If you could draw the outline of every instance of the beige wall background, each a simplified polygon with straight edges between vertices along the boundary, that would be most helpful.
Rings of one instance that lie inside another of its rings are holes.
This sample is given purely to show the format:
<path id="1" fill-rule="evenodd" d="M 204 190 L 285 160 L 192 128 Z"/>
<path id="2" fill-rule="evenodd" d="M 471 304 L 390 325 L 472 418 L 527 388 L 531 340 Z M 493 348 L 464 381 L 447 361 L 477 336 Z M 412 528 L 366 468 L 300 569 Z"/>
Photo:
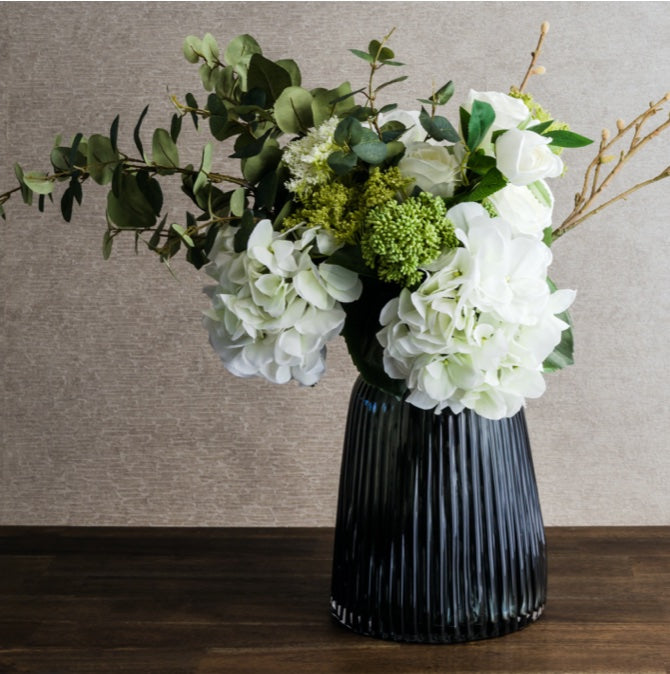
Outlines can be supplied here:
<path id="1" fill-rule="evenodd" d="M 184 263 L 176 264 L 177 281 L 147 253 L 133 254 L 131 242 L 118 246 L 109 262 L 101 258 L 105 195 L 101 189 L 90 189 L 70 226 L 60 221 L 56 205 L 41 214 L 16 202 L 9 204 L 7 222 L 0 222 L 0 524 L 139 525 L 331 525 L 334 521 L 341 444 L 349 392 L 356 375 L 341 341 L 330 350 L 328 374 L 314 390 L 233 378 L 219 363 L 200 324 L 205 277 Z M 197 70 L 180 55 L 183 36 L 210 31 L 223 43 L 243 32 L 255 34 L 269 58 L 294 57 L 301 63 L 306 86 L 333 86 L 345 79 L 364 84 L 366 69 L 346 48 L 363 46 L 397 26 L 392 45 L 411 78 L 388 93 L 407 107 L 451 77 L 461 98 L 469 88 L 503 90 L 520 82 L 543 19 L 552 23 L 542 60 L 549 74 L 533 80 L 531 90 L 557 117 L 571 121 L 573 128 L 595 139 L 620 116 L 628 120 L 670 88 L 670 6 L 665 3 L 468 3 L 347 2 L 343 3 L 27 3 L 1 3 L 0 81 L 1 85 L 0 190 L 13 185 L 13 161 L 33 169 L 44 168 L 55 134 L 106 132 L 117 111 L 121 113 L 121 142 L 132 148 L 132 130 L 145 102 L 152 102 L 145 130 L 170 123 L 169 93 L 201 92 Z M 574 311 L 578 363 L 551 378 L 544 398 L 529 403 L 527 413 L 546 523 L 550 525 L 670 524 L 668 423 L 670 179 L 613 208 L 556 243 L 553 276 L 560 285 L 579 289 Z M 558 198 L 557 222 L 566 214 L 592 151 L 570 151 L 568 175 L 553 184 Z M 670 133 L 635 162 L 619 187 L 658 174 L 670 161 Z M 190 151 L 196 161 L 205 138 L 188 133 Z M 181 222 L 184 207 L 175 188 L 173 216 Z"/>

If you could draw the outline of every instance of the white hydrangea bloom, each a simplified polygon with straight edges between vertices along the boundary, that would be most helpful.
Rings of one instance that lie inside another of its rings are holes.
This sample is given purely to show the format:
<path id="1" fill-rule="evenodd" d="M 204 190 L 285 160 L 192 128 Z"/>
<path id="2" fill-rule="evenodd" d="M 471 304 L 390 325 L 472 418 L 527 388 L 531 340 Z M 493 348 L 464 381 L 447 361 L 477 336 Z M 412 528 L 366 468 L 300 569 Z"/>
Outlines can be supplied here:
<path id="1" fill-rule="evenodd" d="M 479 203 L 462 203 L 448 211 L 463 246 L 452 250 L 430 265 L 426 279 L 413 293 L 406 289 L 384 307 L 380 319 L 383 326 L 377 337 L 384 349 L 384 369 L 390 377 L 405 379 L 410 393 L 407 400 L 418 407 L 438 412 L 449 406 L 456 413 L 467 407 L 488 418 L 497 419 L 515 414 L 528 398 L 538 397 L 544 392 L 543 363 L 560 341 L 562 331 L 569 326 L 556 316 L 573 302 L 575 291 L 561 290 L 551 293 L 546 281 L 551 252 L 541 240 L 516 234 L 503 218 L 492 218 Z"/>
<path id="2" fill-rule="evenodd" d="M 345 314 L 340 303 L 357 300 L 363 287 L 355 272 L 328 263 L 314 264 L 309 251 L 315 244 L 318 232 L 309 228 L 295 241 L 288 240 L 285 235 L 275 232 L 269 219 L 258 222 L 249 238 L 246 250 L 236 254 L 233 245 L 234 230 L 225 229 L 218 237 L 211 255 L 212 263 L 206 271 L 217 283 L 204 289 L 212 300 L 212 307 L 205 313 L 204 324 L 210 334 L 210 342 L 228 370 L 234 375 L 242 377 L 261 376 L 275 383 L 285 383 L 293 379 L 304 385 L 314 385 L 325 371 L 326 344 L 342 330 Z"/>
<path id="3" fill-rule="evenodd" d="M 334 132 L 340 120 L 336 117 L 332 117 L 317 127 L 312 129 L 302 138 L 290 142 L 284 150 L 283 159 L 291 174 L 292 178 L 286 184 L 286 188 L 294 193 L 306 188 L 316 186 L 329 181 L 332 177 L 332 172 L 327 163 L 328 156 L 339 147 L 334 143 Z"/>

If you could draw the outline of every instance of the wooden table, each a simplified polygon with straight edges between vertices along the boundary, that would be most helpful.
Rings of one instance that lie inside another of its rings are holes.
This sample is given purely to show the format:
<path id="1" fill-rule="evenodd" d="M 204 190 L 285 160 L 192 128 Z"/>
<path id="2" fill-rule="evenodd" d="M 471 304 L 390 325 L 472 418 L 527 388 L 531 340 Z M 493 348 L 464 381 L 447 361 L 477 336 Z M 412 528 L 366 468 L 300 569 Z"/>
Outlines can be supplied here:
<path id="1" fill-rule="evenodd" d="M 548 528 L 550 567 L 549 598 L 546 613 L 536 624 L 506 637 L 461 645 L 431 646 L 389 643 L 352 634 L 332 621 L 328 612 L 330 564 L 333 531 L 329 529 L 229 529 L 0 527 L 0 673 L 23 672 L 57 674 L 116 672 L 150 674 L 193 673 L 286 674 L 464 672 L 539 672 L 670 673 L 670 527 Z"/>

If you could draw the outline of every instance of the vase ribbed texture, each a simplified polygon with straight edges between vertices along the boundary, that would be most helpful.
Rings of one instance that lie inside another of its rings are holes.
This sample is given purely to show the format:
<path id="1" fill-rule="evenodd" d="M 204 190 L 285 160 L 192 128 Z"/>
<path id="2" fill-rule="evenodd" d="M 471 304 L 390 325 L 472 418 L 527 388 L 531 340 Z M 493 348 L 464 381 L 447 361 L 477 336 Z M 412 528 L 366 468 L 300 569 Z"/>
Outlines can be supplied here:
<path id="1" fill-rule="evenodd" d="M 468 410 L 455 415 L 448 409 L 439 414 L 416 408 L 358 379 L 352 392 L 343 453 L 333 561 L 331 612 L 342 624 L 359 633 L 392 640 L 437 643 L 451 643 L 499 636 L 520 629 L 540 616 L 546 599 L 546 563 L 544 530 L 523 410 L 511 418 L 491 422 Z"/>

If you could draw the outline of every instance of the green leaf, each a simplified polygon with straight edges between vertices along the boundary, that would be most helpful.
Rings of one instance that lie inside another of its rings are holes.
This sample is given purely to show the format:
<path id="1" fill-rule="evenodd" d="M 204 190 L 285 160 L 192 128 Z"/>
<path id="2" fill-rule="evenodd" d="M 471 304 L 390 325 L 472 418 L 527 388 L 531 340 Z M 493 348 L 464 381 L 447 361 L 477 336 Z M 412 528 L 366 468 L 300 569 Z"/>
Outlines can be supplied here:
<path id="1" fill-rule="evenodd" d="M 117 140 L 118 136 L 119 120 L 120 118 L 118 114 L 117 114 L 112 123 L 110 129 L 110 141 L 114 152 L 118 153 Z"/>
<path id="2" fill-rule="evenodd" d="M 586 146 L 593 143 L 593 140 L 567 130 L 558 130 L 554 131 L 548 131 L 543 134 L 546 137 L 551 138 L 551 145 L 558 147 L 576 148 Z"/>
<path id="3" fill-rule="evenodd" d="M 207 108 L 210 113 L 209 121 L 210 131 L 213 137 L 218 140 L 224 140 L 226 136 L 228 121 L 228 113 L 226 107 L 216 94 L 213 93 L 208 96 Z"/>
<path id="4" fill-rule="evenodd" d="M 143 147 L 140 136 L 140 131 L 142 123 L 149 109 L 149 105 L 147 105 L 142 112 L 134 129 L 133 135 L 134 141 L 140 155 L 140 159 L 144 159 L 144 154 Z"/>
<path id="5" fill-rule="evenodd" d="M 349 82 L 345 82 L 335 89 L 329 90 L 322 88 L 318 88 L 310 90 L 312 97 L 312 110 L 315 127 L 319 125 L 334 115 L 341 117 L 345 116 L 354 105 L 353 97 L 354 93 Z"/>
<path id="6" fill-rule="evenodd" d="M 496 167 L 496 161 L 495 157 L 487 155 L 481 150 L 470 154 L 468 161 L 467 168 L 479 175 L 484 175 Z"/>
<path id="7" fill-rule="evenodd" d="M 244 34 L 234 38 L 227 46 L 224 53 L 224 59 L 227 64 L 236 68 L 248 66 L 251 56 L 256 53 L 260 54 L 262 52 L 261 48 L 255 39 L 251 35 Z"/>
<path id="8" fill-rule="evenodd" d="M 350 52 L 369 63 L 375 63 L 375 58 L 368 53 L 361 50 L 355 49 L 349 49 Z"/>
<path id="9" fill-rule="evenodd" d="M 108 260 L 111 255 L 113 244 L 113 236 L 112 231 L 108 229 L 105 232 L 103 236 L 102 249 L 103 260 Z"/>
<path id="10" fill-rule="evenodd" d="M 120 175 L 119 188 L 119 193 L 117 197 L 112 190 L 107 194 L 107 218 L 120 229 L 147 229 L 153 227 L 156 222 L 156 215 L 153 207 L 139 186 L 136 176 L 132 174 L 124 173 Z"/>
<path id="11" fill-rule="evenodd" d="M 363 141 L 352 146 L 352 150 L 357 156 L 368 164 L 375 165 L 381 164 L 387 158 L 387 148 L 385 143 L 375 136 L 374 138 L 365 137 Z"/>
<path id="12" fill-rule="evenodd" d="M 253 54 L 250 60 L 247 75 L 247 84 L 246 89 L 249 90 L 256 87 L 266 92 L 268 103 L 271 104 L 278 98 L 284 89 L 291 86 L 291 78 L 287 71 L 273 62 L 259 54 Z"/>
<path id="13" fill-rule="evenodd" d="M 218 64 L 219 49 L 216 40 L 212 34 L 206 33 L 203 38 L 202 43 L 202 54 L 207 63 L 210 67 L 214 67 Z"/>
<path id="14" fill-rule="evenodd" d="M 289 86 L 282 91 L 276 101 L 274 108 L 275 119 L 279 128 L 285 133 L 293 134 L 306 133 L 308 129 L 312 126 L 314 122 L 312 110 L 312 95 L 306 90 L 297 86 Z"/>
<path id="15" fill-rule="evenodd" d="M 551 120 L 544 122 L 528 127 L 526 130 L 532 131 L 539 134 L 543 134 L 544 131 L 554 123 L 554 120 Z"/>
<path id="16" fill-rule="evenodd" d="M 81 143 L 83 137 L 83 133 L 77 133 L 74 138 L 71 146 L 68 159 L 68 163 L 70 167 L 75 166 L 78 156 L 84 158 L 83 155 L 78 155 L 78 150 Z"/>
<path id="17" fill-rule="evenodd" d="M 282 153 L 276 140 L 268 137 L 259 153 L 242 161 L 242 172 L 244 177 L 249 183 L 254 184 L 268 172 L 276 173 L 276 169 L 282 157 Z"/>
<path id="18" fill-rule="evenodd" d="M 61 199 L 60 206 L 61 212 L 63 219 L 67 222 L 71 221 L 74 197 L 71 187 L 63 192 Z"/>
<path id="19" fill-rule="evenodd" d="M 495 113 L 493 107 L 488 103 L 476 100 L 472 104 L 467 130 L 467 146 L 472 151 L 476 150 L 482 142 L 495 119 Z"/>
<path id="20" fill-rule="evenodd" d="M 244 213 L 246 206 L 246 190 L 241 187 L 233 191 L 230 201 L 230 210 L 232 214 L 237 217 L 241 217 Z"/>
<path id="21" fill-rule="evenodd" d="M 395 83 L 397 83 L 405 80 L 409 77 L 405 75 L 406 76 L 401 76 L 393 79 L 382 84 L 375 88 L 375 92 L 377 92 L 386 87 Z"/>
<path id="22" fill-rule="evenodd" d="M 336 144 L 342 146 L 350 145 L 351 146 L 360 142 L 363 138 L 363 127 L 359 121 L 352 117 L 344 117 L 338 124 L 334 132 L 333 138 Z"/>
<path id="23" fill-rule="evenodd" d="M 561 340 L 555 349 L 543 363 L 543 368 L 545 372 L 553 372 L 561 369 L 567 366 L 574 364 L 574 346 L 573 325 L 572 320 L 567 310 L 556 316 L 570 326 L 561 333 Z M 557 289 L 554 283 L 548 277 L 547 282 L 553 294 Z"/>
<path id="24" fill-rule="evenodd" d="M 202 50 L 201 38 L 191 35 L 185 38 L 182 48 L 185 59 L 189 62 L 194 64 L 198 62 L 200 54 Z"/>
<path id="25" fill-rule="evenodd" d="M 197 102 L 193 94 L 189 92 L 185 96 L 185 102 L 188 107 L 193 109 L 190 112 L 191 117 L 195 128 L 198 129 L 199 124 L 199 120 L 198 115 L 195 111 L 199 107 Z"/>
<path id="26" fill-rule="evenodd" d="M 150 177 L 147 171 L 139 171 L 136 175 L 137 184 L 144 197 L 151 206 L 153 211 L 156 216 L 160 214 L 163 204 L 163 195 L 160 185 L 156 179 Z"/>
<path id="27" fill-rule="evenodd" d="M 445 118 L 441 116 L 437 116 L 431 117 L 422 106 L 419 118 L 422 126 L 426 131 L 430 137 L 438 141 L 446 141 L 454 143 L 460 141 L 460 136 L 451 123 Z"/>
<path id="28" fill-rule="evenodd" d="M 176 143 L 181 132 L 183 116 L 176 113 L 172 116 L 171 120 L 170 135 L 174 143 Z"/>
<path id="29" fill-rule="evenodd" d="M 407 127 L 403 123 L 393 120 L 386 123 L 380 127 L 383 142 L 387 143 L 397 139 L 407 131 Z"/>
<path id="30" fill-rule="evenodd" d="M 552 226 L 547 226 L 543 231 L 543 242 L 547 247 L 551 247 L 553 240 L 553 231 Z"/>
<path id="31" fill-rule="evenodd" d="M 216 81 L 216 68 L 212 68 L 207 62 L 203 62 L 200 67 L 198 72 L 204 89 L 207 91 L 213 91 Z"/>
<path id="32" fill-rule="evenodd" d="M 292 85 L 297 87 L 301 85 L 301 75 L 300 70 L 298 64 L 294 60 L 290 59 L 281 59 L 277 61 L 276 60 L 276 64 L 281 67 L 288 72 L 291 80 Z"/>
<path id="33" fill-rule="evenodd" d="M 505 187 L 507 183 L 507 181 L 497 168 L 486 173 L 483 177 L 474 187 L 470 192 L 461 197 L 456 201 L 471 201 L 480 202 L 487 197 Z"/>
<path id="34" fill-rule="evenodd" d="M 53 182 L 49 179 L 47 175 L 41 172 L 33 171 L 28 171 L 23 176 L 23 182 L 31 191 L 39 195 L 46 195 L 53 192 L 54 186 Z"/>
<path id="35" fill-rule="evenodd" d="M 193 186 L 193 193 L 195 194 L 201 190 L 204 186 L 208 184 L 208 174 L 211 169 L 212 159 L 212 154 L 213 150 L 210 142 L 203 149 L 201 163 L 199 171 Z"/>
<path id="36" fill-rule="evenodd" d="M 114 150 L 111 139 L 98 134 L 95 134 L 89 137 L 87 145 L 87 171 L 95 182 L 101 185 L 108 184 L 112 179 L 114 171 L 120 160 L 118 152 Z"/>
<path id="37" fill-rule="evenodd" d="M 193 239 L 186 233 L 186 229 L 182 226 L 178 224 L 174 223 L 170 226 L 179 236 L 185 244 L 189 247 L 193 247 L 194 243 Z"/>
<path id="38" fill-rule="evenodd" d="M 273 208 L 280 182 L 278 173 L 274 171 L 269 171 L 263 175 L 262 179 L 258 183 L 256 187 L 254 209 L 264 208 L 270 210 Z"/>
<path id="39" fill-rule="evenodd" d="M 435 102 L 439 105 L 444 105 L 450 100 L 454 93 L 455 89 L 453 82 L 449 81 L 434 93 L 433 98 Z"/>
<path id="40" fill-rule="evenodd" d="M 152 149 L 153 163 L 164 168 L 179 168 L 179 156 L 177 147 L 168 131 L 158 127 L 154 132 L 152 140 Z"/>
<path id="41" fill-rule="evenodd" d="M 380 50 L 382 46 L 381 41 L 374 39 L 369 42 L 368 48 L 368 54 L 375 59 L 377 58 L 377 55 Z"/>
<path id="42" fill-rule="evenodd" d="M 266 140 L 272 132 L 272 129 L 270 129 L 259 138 L 253 137 L 248 131 L 239 135 L 234 146 L 235 152 L 229 158 L 239 158 L 243 159 L 255 156 L 261 153 L 263 149 Z"/>
<path id="43" fill-rule="evenodd" d="M 357 164 L 358 158 L 353 152 L 344 152 L 339 150 L 330 154 L 327 160 L 328 165 L 336 175 L 343 176 L 353 170 Z"/>

